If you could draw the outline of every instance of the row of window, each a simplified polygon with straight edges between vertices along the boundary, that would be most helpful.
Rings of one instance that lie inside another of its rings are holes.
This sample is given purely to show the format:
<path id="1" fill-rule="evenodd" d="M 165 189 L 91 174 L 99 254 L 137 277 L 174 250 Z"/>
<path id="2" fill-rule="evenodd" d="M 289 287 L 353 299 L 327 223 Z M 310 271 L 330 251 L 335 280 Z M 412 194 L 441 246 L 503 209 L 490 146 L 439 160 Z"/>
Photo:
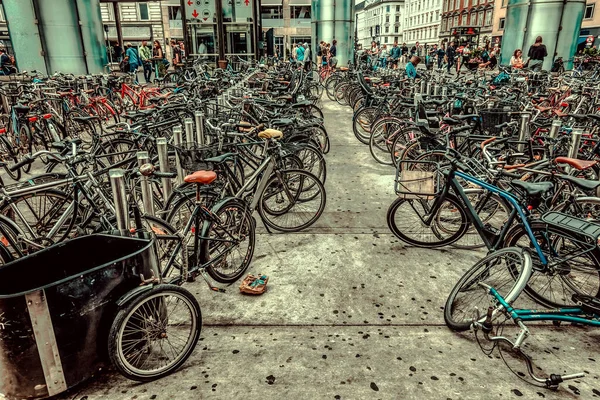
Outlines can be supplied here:
<path id="1" fill-rule="evenodd" d="M 261 19 L 283 19 L 283 6 L 261 6 Z M 290 6 L 290 17 L 293 19 L 311 19 L 311 6 Z"/>
<path id="2" fill-rule="evenodd" d="M 467 8 L 479 5 L 485 4 L 487 0 L 449 0 L 444 0 L 443 10 L 444 12 L 456 10 L 463 8 Z M 461 1 L 462 1 L 462 8 L 461 5 Z"/>
<path id="3" fill-rule="evenodd" d="M 408 41 L 417 41 L 421 40 L 437 38 L 438 32 L 438 26 L 426 28 L 421 29 L 413 30 L 405 32 L 405 35 Z"/>
<path id="4" fill-rule="evenodd" d="M 435 21 L 439 21 L 440 17 L 439 11 L 435 11 L 435 16 L 433 12 L 422 14 L 412 17 L 405 19 L 405 23 L 407 26 L 411 26 L 420 25 L 426 23 L 430 23 Z"/>
<path id="5" fill-rule="evenodd" d="M 150 20 L 150 15 L 148 3 L 139 2 L 136 4 L 137 20 L 142 21 L 146 21 Z M 105 6 L 107 11 L 109 21 L 115 21 L 114 15 L 114 11 L 112 5 L 113 4 L 104 3 L 103 6 Z M 176 6 L 177 7 L 169 7 L 169 15 L 173 14 L 176 15 L 180 7 Z M 121 11 L 120 19 L 124 19 L 123 18 L 121 7 L 119 7 L 120 13 Z"/>
<path id="6" fill-rule="evenodd" d="M 443 18 L 441 25 L 441 30 L 444 31 L 453 27 L 460 26 L 492 26 L 492 20 L 493 10 L 486 10 L 488 11 L 473 12 L 469 14 L 465 13 L 461 15 L 450 18 Z"/>
<path id="7" fill-rule="evenodd" d="M 376 8 L 372 10 L 366 12 L 366 17 L 370 17 L 380 15 L 382 14 L 382 9 L 378 8 Z M 389 5 L 387 5 L 385 11 L 386 13 L 390 13 L 391 11 L 391 6 Z M 398 5 L 396 7 L 395 5 L 395 10 L 397 13 L 400 12 L 402 6 Z"/>
<path id="8" fill-rule="evenodd" d="M 423 8 L 427 9 L 429 8 L 436 7 L 434 6 L 440 7 L 441 3 L 441 0 L 420 0 L 416 1 L 413 1 L 410 5 L 410 11 L 412 12 L 422 10 Z"/>
<path id="9" fill-rule="evenodd" d="M 400 15 L 396 15 L 395 18 L 395 23 L 401 22 L 400 21 Z M 388 23 L 390 22 L 390 17 L 391 16 L 387 15 L 386 16 L 385 22 Z"/>

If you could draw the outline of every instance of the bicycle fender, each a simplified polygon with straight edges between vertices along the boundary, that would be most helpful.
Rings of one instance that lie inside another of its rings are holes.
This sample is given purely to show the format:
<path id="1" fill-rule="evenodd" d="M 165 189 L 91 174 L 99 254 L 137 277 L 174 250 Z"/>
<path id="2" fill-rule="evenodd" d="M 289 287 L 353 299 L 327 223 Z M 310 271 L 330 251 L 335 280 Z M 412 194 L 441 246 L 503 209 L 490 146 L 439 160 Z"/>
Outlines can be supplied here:
<path id="1" fill-rule="evenodd" d="M 141 294 L 147 291 L 152 289 L 155 285 L 144 285 L 131 290 L 119 298 L 116 303 L 118 307 L 122 307 Z"/>

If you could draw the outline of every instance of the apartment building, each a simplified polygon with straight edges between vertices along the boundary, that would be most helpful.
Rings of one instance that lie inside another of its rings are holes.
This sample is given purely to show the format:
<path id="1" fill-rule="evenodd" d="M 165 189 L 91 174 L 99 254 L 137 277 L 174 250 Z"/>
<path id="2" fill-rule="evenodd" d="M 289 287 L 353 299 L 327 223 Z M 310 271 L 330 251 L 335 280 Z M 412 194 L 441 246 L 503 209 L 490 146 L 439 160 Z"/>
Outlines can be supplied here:
<path id="1" fill-rule="evenodd" d="M 506 20 L 506 13 L 508 2 L 508 0 L 499 0 L 494 3 L 493 20 L 491 38 L 491 42 L 494 47 L 501 46 L 502 38 L 504 31 L 505 24 Z"/>
<path id="2" fill-rule="evenodd" d="M 455 41 L 458 45 L 463 45 L 468 43 L 474 45 L 480 45 L 491 44 L 491 38 L 493 21 L 494 5 L 494 0 L 442 0 L 442 14 L 440 30 L 440 37 L 443 42 Z"/>
<path id="3" fill-rule="evenodd" d="M 286 59 L 293 45 L 297 43 L 311 43 L 311 35 L 312 31 L 311 22 L 311 0 L 260 0 L 260 14 L 263 32 L 267 32 L 273 28 L 274 46 L 284 50 L 282 53 Z M 323 40 L 332 40 L 329 38 L 323 38 Z"/>
<path id="4" fill-rule="evenodd" d="M 161 3 L 157 2 L 112 3 L 102 2 L 100 5 L 102 21 L 108 28 L 107 37 L 112 42 L 117 40 L 117 32 L 115 14 L 119 12 L 119 17 L 121 22 L 123 42 L 138 42 L 142 40 L 158 40 L 162 41 L 165 37 L 170 39 L 170 36 L 165 36 Z M 181 35 L 180 40 L 184 37 Z"/>
<path id="5" fill-rule="evenodd" d="M 600 47 L 600 10 L 595 11 L 596 0 L 587 0 L 586 6 L 581 26 L 580 35 L 578 41 L 578 51 L 586 47 L 586 46 L 590 47 L 593 46 Z"/>
<path id="6" fill-rule="evenodd" d="M 370 48 L 370 43 L 374 41 L 390 46 L 395 42 L 402 43 L 405 41 L 403 26 L 404 21 L 405 5 L 405 1 L 370 0 L 366 0 L 361 10 L 360 6 L 355 9 L 355 17 L 357 20 L 357 42 L 364 48 Z"/>
<path id="7" fill-rule="evenodd" d="M 431 45 L 439 43 L 439 29 L 441 20 L 442 0 L 406 0 L 406 10 L 404 18 L 404 40 L 409 46 L 413 46 L 418 42 L 422 45 Z"/>

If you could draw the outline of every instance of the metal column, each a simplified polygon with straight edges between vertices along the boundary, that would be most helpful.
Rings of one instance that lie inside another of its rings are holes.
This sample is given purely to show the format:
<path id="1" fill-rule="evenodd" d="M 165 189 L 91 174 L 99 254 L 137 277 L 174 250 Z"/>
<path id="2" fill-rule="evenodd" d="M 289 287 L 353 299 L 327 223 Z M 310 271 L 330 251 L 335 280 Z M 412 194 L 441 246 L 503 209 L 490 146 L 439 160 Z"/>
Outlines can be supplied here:
<path id="1" fill-rule="evenodd" d="M 109 177 L 113 194 L 113 202 L 114 200 L 117 227 L 121 235 L 129 235 L 129 219 L 128 206 L 125 185 L 124 171 L 121 169 L 113 169 L 109 171 Z"/>
<path id="2" fill-rule="evenodd" d="M 148 215 L 154 216 L 153 195 L 151 185 L 149 180 L 147 176 L 142 176 L 140 179 L 141 192 L 142 196 L 142 201 L 144 213 Z M 142 166 L 150 163 L 149 155 L 147 151 L 137 152 L 138 167 L 140 168 L 140 173 L 142 170 Z"/>
<path id="3" fill-rule="evenodd" d="M 162 137 L 156 139 L 157 148 L 160 172 L 170 172 L 168 154 L 167 139 Z M 172 192 L 172 182 L 170 178 L 161 178 L 162 187 L 165 206 Z"/>

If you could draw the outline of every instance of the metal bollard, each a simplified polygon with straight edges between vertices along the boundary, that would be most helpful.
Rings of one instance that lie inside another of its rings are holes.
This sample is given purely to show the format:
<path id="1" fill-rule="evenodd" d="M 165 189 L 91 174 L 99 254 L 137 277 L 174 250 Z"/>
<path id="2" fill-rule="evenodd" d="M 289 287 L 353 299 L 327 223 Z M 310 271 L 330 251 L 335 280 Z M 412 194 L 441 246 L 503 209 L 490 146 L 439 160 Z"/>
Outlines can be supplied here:
<path id="1" fill-rule="evenodd" d="M 419 103 L 423 101 L 423 96 L 420 94 L 415 94 L 414 97 L 414 105 L 417 106 L 418 106 Z"/>
<path id="2" fill-rule="evenodd" d="M 426 90 L 427 90 L 426 87 L 427 84 L 423 79 L 420 83 L 420 92 L 421 94 L 425 94 Z"/>
<path id="3" fill-rule="evenodd" d="M 437 84 L 433 86 L 433 90 L 434 96 L 439 97 L 440 93 L 440 85 L 437 85 Z"/>
<path id="4" fill-rule="evenodd" d="M 448 93 L 448 88 L 445 86 L 443 86 L 442 89 L 442 94 L 441 92 L 442 97 L 447 97 Z"/>
<path id="5" fill-rule="evenodd" d="M 560 120 L 554 120 L 553 119 L 551 128 L 549 132 L 549 137 L 553 139 L 556 139 L 558 136 L 559 131 L 561 126 L 562 126 L 562 121 Z"/>
<path id="6" fill-rule="evenodd" d="M 148 215 L 154 216 L 153 195 L 151 185 L 149 180 L 147 176 L 142 176 L 140 180 L 140 184 L 141 188 L 143 209 L 145 214 Z M 139 168 L 146 164 L 150 163 L 149 155 L 147 151 L 142 151 L 136 153 Z"/>
<path id="7" fill-rule="evenodd" d="M 128 235 L 129 231 L 129 219 L 128 206 L 125 185 L 124 171 L 121 169 L 111 169 L 109 172 L 109 178 L 112 190 L 117 224 L 117 227 L 121 235 Z"/>
<path id="8" fill-rule="evenodd" d="M 195 142 L 194 134 L 193 129 L 193 120 L 190 118 L 185 118 L 184 120 L 184 124 L 186 136 L 186 142 L 191 143 Z"/>
<path id="9" fill-rule="evenodd" d="M 521 114 L 521 121 L 519 133 L 519 142 L 524 142 L 529 136 L 529 123 L 531 116 L 529 113 L 523 113 L 525 114 Z M 517 148 L 519 152 L 523 152 L 525 148 L 525 144 L 523 143 L 519 143 L 517 147 Z"/>
<path id="10" fill-rule="evenodd" d="M 431 95 L 432 93 L 432 84 L 433 86 L 432 82 L 427 82 L 426 87 L 426 93 L 427 95 Z"/>
<path id="11" fill-rule="evenodd" d="M 167 139 L 162 137 L 156 139 L 157 148 L 160 172 L 170 172 L 169 162 L 168 158 L 168 154 Z M 170 196 L 172 192 L 172 182 L 170 178 L 161 178 L 162 187 L 163 193 L 163 198 L 166 206 L 167 201 Z"/>
<path id="12" fill-rule="evenodd" d="M 579 128 L 575 128 L 572 132 L 572 137 L 571 144 L 569 150 L 568 157 L 571 158 L 577 158 L 580 147 L 581 138 L 583 133 L 583 129 Z"/>
<path id="13" fill-rule="evenodd" d="M 199 145 L 202 146 L 205 144 L 204 129 L 204 113 L 201 111 L 195 111 L 194 115 L 195 119 L 196 133 L 196 140 Z"/>
<path id="14" fill-rule="evenodd" d="M 182 128 L 179 124 L 173 128 L 173 134 L 174 144 L 177 146 L 183 146 L 183 141 L 182 134 L 183 136 Z M 180 161 L 179 154 L 176 154 L 177 177 L 178 184 L 182 184 L 184 182 L 185 172 L 182 167 Z"/>

